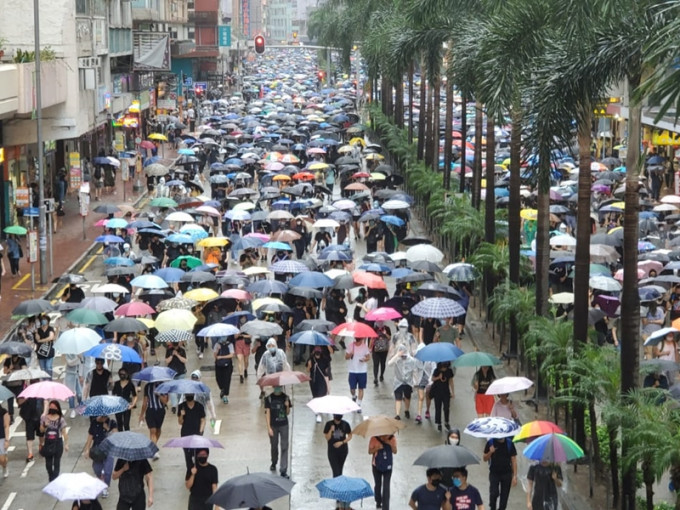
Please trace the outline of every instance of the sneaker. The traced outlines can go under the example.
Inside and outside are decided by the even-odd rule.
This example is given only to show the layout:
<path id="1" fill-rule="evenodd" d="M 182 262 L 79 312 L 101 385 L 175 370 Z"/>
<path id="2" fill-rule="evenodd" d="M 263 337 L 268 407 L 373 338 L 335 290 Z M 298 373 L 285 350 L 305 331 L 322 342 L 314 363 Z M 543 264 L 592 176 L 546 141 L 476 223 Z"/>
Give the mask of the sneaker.
<path id="1" fill-rule="evenodd" d="M 101 496 L 103 499 L 107 499 L 109 497 L 109 493 L 108 489 L 104 489 L 102 493 L 101 492 Z"/>
<path id="2" fill-rule="evenodd" d="M 415 419 L 416 424 L 420 424 L 422 423 L 422 419 L 420 415 L 417 415 Z"/>
<path id="3" fill-rule="evenodd" d="M 76 413 L 75 409 L 72 409 L 70 412 L 70 418 L 72 419 L 76 417 Z"/>
<path id="4" fill-rule="evenodd" d="M 425 419 L 429 419 L 428 420 L 430 419 L 430 414 L 429 410 L 427 411 L 426 411 L 425 415 Z"/>
<path id="5" fill-rule="evenodd" d="M 361 407 L 356 411 L 358 414 L 362 414 L 362 410 Z"/>
<path id="6" fill-rule="evenodd" d="M 410 419 L 410 412 L 411 411 L 407 410 L 405 412 L 405 417 L 406 419 Z"/>
<path id="7" fill-rule="evenodd" d="M 396 415 L 394 418 L 395 420 L 399 420 L 400 422 L 401 418 L 400 415 Z"/>
<path id="8" fill-rule="evenodd" d="M 201 353 L 200 349 L 196 349 L 196 353 L 198 357 Z"/>
<path id="9" fill-rule="evenodd" d="M 8 478 L 9 476 L 9 471 L 7 467 L 3 467 L 3 478 Z"/>
<path id="10" fill-rule="evenodd" d="M 238 376 L 240 377 L 240 383 L 243 384 L 244 382 L 244 376 L 242 375 Z"/>
<path id="11" fill-rule="evenodd" d="M 160 459 L 160 455 L 158 451 L 157 453 L 154 454 L 153 459 L 154 460 L 158 460 Z"/>
<path id="12" fill-rule="evenodd" d="M 204 356 L 202 352 L 198 355 L 198 356 L 199 359 L 203 359 L 203 355 Z"/>
<path id="13" fill-rule="evenodd" d="M 437 425 L 437 429 L 440 433 L 442 431 L 442 427 L 441 424 L 439 424 Z"/>
<path id="14" fill-rule="evenodd" d="M 276 464 L 274 463 L 272 463 L 270 467 L 270 471 L 275 472 L 276 470 Z"/>
<path id="15" fill-rule="evenodd" d="M 247 378 L 248 376 L 248 372 L 246 368 L 244 371 L 244 378 Z"/>
<path id="16" fill-rule="evenodd" d="M 228 404 L 229 402 L 228 398 L 227 396 L 223 396 L 222 400 L 224 404 Z"/>
<path id="17" fill-rule="evenodd" d="M 355 402 L 357 401 L 357 397 L 356 395 L 352 395 L 352 401 Z"/>
<path id="18" fill-rule="evenodd" d="M 290 477 L 286 474 L 288 473 L 284 471 L 280 473 L 280 475 L 283 479 L 284 478 L 288 479 Z"/>
<path id="19" fill-rule="evenodd" d="M 26 461 L 26 463 L 34 462 L 34 457 L 31 453 L 31 455 L 27 456 Z"/>
<path id="20" fill-rule="evenodd" d="M 316 417 L 316 423 L 321 423 L 322 421 L 321 415 L 319 414 L 317 414 Z"/>
<path id="21" fill-rule="evenodd" d="M 445 423 L 445 428 L 447 431 L 451 429 L 449 428 L 451 428 L 449 423 Z"/>
<path id="22" fill-rule="evenodd" d="M 177 409 L 175 409 L 177 408 L 173 406 L 171 409 L 172 414 L 176 414 Z"/>
<path id="23" fill-rule="evenodd" d="M 378 386 L 378 380 L 376 379 L 374 379 L 374 386 Z"/>

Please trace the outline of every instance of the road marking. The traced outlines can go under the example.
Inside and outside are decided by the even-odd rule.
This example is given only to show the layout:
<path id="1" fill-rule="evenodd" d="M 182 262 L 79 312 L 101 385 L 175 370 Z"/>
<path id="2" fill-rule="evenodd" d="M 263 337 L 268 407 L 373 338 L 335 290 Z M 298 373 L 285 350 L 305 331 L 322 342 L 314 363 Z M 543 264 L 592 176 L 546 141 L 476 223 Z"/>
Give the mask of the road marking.
<path id="1" fill-rule="evenodd" d="M 82 275 L 92 263 L 97 259 L 97 254 L 90 256 L 86 263 L 80 268 L 78 272 Z"/>
<path id="2" fill-rule="evenodd" d="M 25 436 L 24 432 L 18 435 L 17 436 L 16 430 L 21 423 L 23 422 L 22 417 L 18 416 L 10 427 L 10 439 L 13 437 L 18 437 Z"/>
<path id="3" fill-rule="evenodd" d="M 215 421 L 215 425 L 213 429 L 215 435 L 219 435 L 221 426 L 222 419 L 219 419 Z"/>
<path id="4" fill-rule="evenodd" d="M 34 461 L 28 462 L 27 462 L 25 467 L 22 472 L 20 476 L 20 478 L 26 478 L 28 473 L 32 466 L 36 464 L 35 460 Z M 1 510 L 4 510 L 4 506 L 3 509 Z"/>
<path id="5" fill-rule="evenodd" d="M 24 275 L 23 275 L 17 283 L 12 286 L 13 291 L 14 290 L 18 290 L 21 286 L 31 275 L 32 274 L 28 273 Z"/>
<path id="6" fill-rule="evenodd" d="M 16 497 L 17 493 L 15 492 L 11 492 L 7 498 L 4 504 L 1 508 L 0 510 L 8 510 Z"/>

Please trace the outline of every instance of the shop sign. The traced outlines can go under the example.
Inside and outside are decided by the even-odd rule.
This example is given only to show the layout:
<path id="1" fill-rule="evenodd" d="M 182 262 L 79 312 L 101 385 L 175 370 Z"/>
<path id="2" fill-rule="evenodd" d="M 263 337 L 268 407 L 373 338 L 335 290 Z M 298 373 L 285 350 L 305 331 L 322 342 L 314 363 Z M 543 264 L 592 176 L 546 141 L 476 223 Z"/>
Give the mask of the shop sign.
<path id="1" fill-rule="evenodd" d="M 667 146 L 680 145 L 680 135 L 676 133 L 671 132 L 664 130 L 665 131 L 657 132 L 655 131 L 652 136 L 652 145 L 659 146 Z"/>
<path id="2" fill-rule="evenodd" d="M 29 188 L 25 187 L 17 187 L 15 193 L 15 206 L 18 208 L 25 208 L 30 206 L 30 192 Z"/>
<path id="3" fill-rule="evenodd" d="M 36 263 L 38 260 L 38 232 L 35 230 L 31 230 L 27 232 L 28 240 L 28 258 L 30 263 Z"/>
<path id="4" fill-rule="evenodd" d="M 116 151 L 119 152 L 123 152 L 125 149 L 125 134 L 121 132 L 116 132 L 115 135 L 115 139 L 114 146 Z"/>
<path id="5" fill-rule="evenodd" d="M 77 189 L 80 187 L 82 180 L 82 173 L 80 155 L 78 152 L 70 152 L 69 155 L 69 185 L 70 189 Z"/>

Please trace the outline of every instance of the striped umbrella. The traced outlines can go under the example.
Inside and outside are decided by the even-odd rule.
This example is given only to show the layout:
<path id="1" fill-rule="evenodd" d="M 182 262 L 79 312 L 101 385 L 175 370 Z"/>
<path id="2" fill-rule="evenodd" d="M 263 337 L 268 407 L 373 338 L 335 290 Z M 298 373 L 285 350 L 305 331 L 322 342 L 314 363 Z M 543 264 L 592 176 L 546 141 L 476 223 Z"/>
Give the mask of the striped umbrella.
<path id="1" fill-rule="evenodd" d="M 289 260 L 284 261 L 280 261 L 273 264 L 269 268 L 271 272 L 278 273 L 293 273 L 295 274 L 309 271 L 309 268 L 305 264 L 295 261 Z"/>
<path id="2" fill-rule="evenodd" d="M 157 382 L 162 382 L 174 379 L 176 371 L 167 367 L 153 366 L 149 366 L 132 375 L 131 379 L 134 381 Z"/>
<path id="3" fill-rule="evenodd" d="M 413 314 L 423 317 L 442 319 L 453 317 L 458 317 L 464 315 L 466 312 L 464 308 L 454 300 L 446 298 L 427 298 L 416 304 L 411 310 Z"/>
<path id="4" fill-rule="evenodd" d="M 193 336 L 191 332 L 185 330 L 172 329 L 159 333 L 156 337 L 156 341 L 161 343 L 178 342 L 187 342 L 192 340 Z"/>

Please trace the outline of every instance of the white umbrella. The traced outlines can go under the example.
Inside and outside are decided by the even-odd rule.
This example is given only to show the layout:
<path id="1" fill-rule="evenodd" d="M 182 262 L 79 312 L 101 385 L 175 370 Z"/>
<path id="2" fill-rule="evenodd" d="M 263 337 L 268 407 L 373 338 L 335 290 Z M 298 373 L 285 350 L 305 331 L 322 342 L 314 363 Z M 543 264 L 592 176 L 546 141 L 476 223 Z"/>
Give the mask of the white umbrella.
<path id="1" fill-rule="evenodd" d="M 216 208 L 209 206 L 204 205 L 196 208 L 196 211 L 207 215 L 217 217 L 221 216 L 221 214 Z"/>
<path id="2" fill-rule="evenodd" d="M 121 294 L 125 294 L 129 293 L 129 290 L 121 285 L 108 283 L 100 286 L 95 287 L 90 291 L 93 293 L 108 293 Z"/>
<path id="3" fill-rule="evenodd" d="M 558 304 L 574 304 L 574 294 L 570 292 L 561 292 L 563 293 L 558 293 L 551 296 L 549 300 L 551 303 Z"/>
<path id="4" fill-rule="evenodd" d="M 99 479 L 87 473 L 82 472 L 80 473 L 62 473 L 54 480 L 45 486 L 42 491 L 47 494 L 54 497 L 60 501 L 71 500 L 95 500 L 107 487 L 106 483 Z"/>
<path id="5" fill-rule="evenodd" d="M 591 262 L 595 263 L 610 262 L 614 262 L 619 259 L 619 254 L 614 247 L 608 245 L 602 244 L 591 244 L 590 247 L 590 254 Z"/>
<path id="6" fill-rule="evenodd" d="M 560 235 L 550 238 L 550 246 L 576 246 L 576 238 L 569 235 Z"/>
<path id="7" fill-rule="evenodd" d="M 651 334 L 644 342 L 644 346 L 648 346 L 655 345 L 661 342 L 665 338 L 667 334 L 671 333 L 676 334 L 680 333 L 680 330 L 673 327 L 667 327 L 658 330 Z"/>
<path id="8" fill-rule="evenodd" d="M 360 410 L 360 406 L 350 398 L 346 396 L 328 395 L 327 396 L 316 398 L 307 403 L 307 406 L 316 414 L 344 414 Z"/>
<path id="9" fill-rule="evenodd" d="M 390 258 L 394 261 L 396 262 L 404 260 L 407 260 L 407 257 L 406 252 L 402 251 L 398 251 L 391 254 L 390 253 Z M 446 271 L 443 272 L 446 273 Z"/>
<path id="10" fill-rule="evenodd" d="M 100 343 L 102 339 L 100 335 L 91 329 L 82 327 L 77 327 L 64 331 L 57 339 L 53 347 L 60 353 L 67 355 L 76 355 L 81 354 Z"/>
<path id="11" fill-rule="evenodd" d="M 411 207 L 407 202 L 400 200 L 387 200 L 381 207 L 385 210 L 390 210 L 407 209 Z"/>
<path id="12" fill-rule="evenodd" d="M 513 392 L 526 390 L 533 385 L 532 381 L 524 377 L 509 376 L 497 379 L 492 382 L 487 389 L 486 394 L 491 395 L 497 395 L 508 394 Z"/>
<path id="13" fill-rule="evenodd" d="M 406 257 L 409 262 L 422 261 L 428 261 L 434 263 L 439 263 L 444 259 L 444 255 L 440 250 L 433 246 L 428 244 L 420 244 L 411 247 L 406 252 Z"/>
<path id="14" fill-rule="evenodd" d="M 165 220 L 173 222 L 195 222 L 194 218 L 189 214 L 181 211 L 176 211 L 166 216 Z"/>
<path id="15" fill-rule="evenodd" d="M 314 228 L 337 228 L 340 226 L 339 222 L 329 218 L 323 218 L 325 219 L 320 219 L 314 222 L 312 226 Z"/>
<path id="16" fill-rule="evenodd" d="M 654 207 L 652 210 L 656 212 L 663 212 L 678 211 L 679 209 L 678 207 L 669 203 L 665 203 Z"/>
<path id="17" fill-rule="evenodd" d="M 325 275 L 334 280 L 342 276 L 349 275 L 349 271 L 344 270 L 340 269 L 332 269 L 325 272 L 324 273 Z"/>
<path id="18" fill-rule="evenodd" d="M 589 279 L 589 287 L 596 289 L 605 291 L 610 292 L 617 292 L 622 290 L 621 284 L 613 278 L 604 276 L 594 276 Z"/>
<path id="19" fill-rule="evenodd" d="M 674 195 L 668 195 L 661 198 L 661 202 L 663 203 L 674 204 L 680 204 L 680 196 Z"/>
<path id="20" fill-rule="evenodd" d="M 267 217 L 268 220 L 282 220 L 293 219 L 294 217 L 291 213 L 281 210 L 277 210 L 279 211 L 274 211 L 270 213 Z"/>

